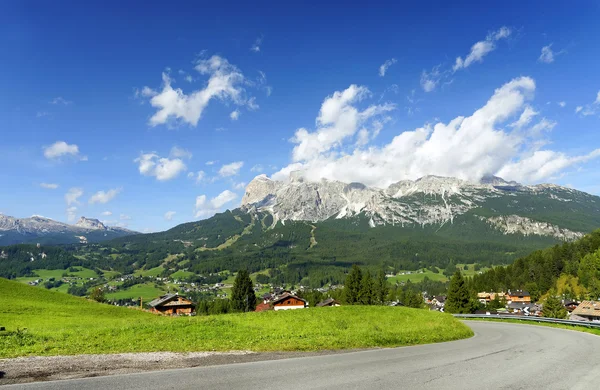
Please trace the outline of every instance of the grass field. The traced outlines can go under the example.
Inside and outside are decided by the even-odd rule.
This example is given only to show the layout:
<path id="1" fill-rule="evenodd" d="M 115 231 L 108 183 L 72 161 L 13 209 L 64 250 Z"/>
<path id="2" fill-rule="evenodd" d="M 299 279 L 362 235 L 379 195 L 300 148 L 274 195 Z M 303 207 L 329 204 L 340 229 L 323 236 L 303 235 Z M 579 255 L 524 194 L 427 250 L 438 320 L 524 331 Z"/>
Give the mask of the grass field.
<path id="1" fill-rule="evenodd" d="M 191 276 L 193 276 L 196 274 L 194 273 L 189 271 L 179 270 L 170 275 L 170 278 L 174 280 L 177 279 L 182 280 L 180 279 L 185 279 Z"/>
<path id="2" fill-rule="evenodd" d="M 427 277 L 431 280 L 436 281 L 440 281 L 444 282 L 448 280 L 446 276 L 442 274 L 442 269 L 439 273 L 435 273 L 427 269 L 424 273 L 416 273 L 416 271 L 401 271 L 395 276 L 387 278 L 388 282 L 394 284 L 398 282 L 405 282 L 409 280 L 414 283 L 422 282 L 424 278 Z M 401 272 L 411 272 L 411 274 L 406 274 L 402 275 Z"/>
<path id="3" fill-rule="evenodd" d="M 142 297 L 145 303 L 164 294 L 163 290 L 155 287 L 154 284 L 139 284 L 124 290 L 106 294 L 106 299 L 112 300 L 123 299 L 136 299 Z"/>
<path id="4" fill-rule="evenodd" d="M 394 284 L 398 282 L 405 282 L 409 280 L 414 283 L 418 283 L 422 281 L 426 276 L 431 280 L 445 282 L 449 280 L 443 273 L 444 270 L 438 268 L 439 273 L 435 273 L 428 269 L 423 270 L 423 273 L 416 273 L 416 271 L 401 271 L 395 276 L 387 279 L 390 283 Z M 464 268 L 465 264 L 457 264 L 457 269 L 461 270 L 464 276 L 472 277 L 479 272 L 489 269 L 482 267 L 479 271 L 475 271 L 475 264 L 466 264 L 468 268 L 466 271 Z M 405 274 L 407 272 L 411 272 L 411 274 Z M 402 273 L 405 273 L 403 276 Z"/>
<path id="5" fill-rule="evenodd" d="M 0 295 L 4 299 L 0 309 L 0 323 L 8 329 L 0 337 L 0 358 L 36 355 L 58 355 L 158 351 L 225 351 L 232 350 L 277 351 L 340 349 L 377 347 L 391 347 L 453 340 L 472 336 L 472 331 L 465 325 L 448 314 L 400 307 L 370 306 L 353 306 L 285 311 L 221 315 L 217 316 L 172 318 L 159 316 L 137 310 L 95 303 L 84 299 L 32 287 L 0 278 Z"/>
<path id="6" fill-rule="evenodd" d="M 147 270 L 143 269 L 136 270 L 133 275 L 140 276 L 152 276 L 156 277 L 161 274 L 164 270 L 163 266 L 158 266 Z"/>

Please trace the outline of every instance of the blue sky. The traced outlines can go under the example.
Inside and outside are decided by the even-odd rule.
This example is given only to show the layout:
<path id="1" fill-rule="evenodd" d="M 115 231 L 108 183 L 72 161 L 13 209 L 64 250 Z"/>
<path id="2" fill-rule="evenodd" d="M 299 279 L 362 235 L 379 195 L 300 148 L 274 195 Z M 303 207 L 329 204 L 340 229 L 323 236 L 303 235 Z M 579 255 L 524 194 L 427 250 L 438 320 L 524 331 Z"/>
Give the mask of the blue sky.
<path id="1" fill-rule="evenodd" d="M 292 170 L 302 170 L 310 180 L 329 179 L 364 182 L 382 188 L 400 179 L 415 179 L 426 174 L 450 175 L 473 181 L 488 172 L 526 183 L 552 182 L 600 195 L 600 75 L 599 26 L 600 5 L 590 1 L 573 6 L 564 2 L 485 2 L 451 7 L 442 2 L 404 4 L 324 5 L 317 2 L 300 4 L 229 2 L 214 4 L 147 2 L 21 2 L 0 4 L 0 39 L 2 43 L 0 111 L 0 182 L 0 212 L 21 218 L 35 214 L 70 222 L 82 215 L 142 231 L 158 231 L 240 205 L 244 185 L 259 173 L 284 180 Z"/>

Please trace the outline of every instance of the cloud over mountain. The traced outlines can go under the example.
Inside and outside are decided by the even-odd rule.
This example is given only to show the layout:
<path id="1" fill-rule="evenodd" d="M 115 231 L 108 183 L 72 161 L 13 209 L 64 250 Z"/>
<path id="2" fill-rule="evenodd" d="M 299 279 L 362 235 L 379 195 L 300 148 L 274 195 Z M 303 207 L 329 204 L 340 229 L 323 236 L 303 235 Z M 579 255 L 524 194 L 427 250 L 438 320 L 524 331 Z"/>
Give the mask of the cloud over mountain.
<path id="1" fill-rule="evenodd" d="M 362 118 L 386 111 L 380 107 L 371 107 L 361 112 L 356 106 L 363 91 L 360 87 L 352 86 L 343 92 L 337 92 L 323 103 L 317 122 L 320 126 L 313 134 L 304 129 L 298 130 L 292 141 L 298 145 L 294 146 L 292 163 L 273 175 L 274 180 L 287 180 L 291 171 L 302 170 L 305 178 L 314 182 L 324 178 L 346 182 L 360 182 L 370 186 L 384 188 L 395 182 L 405 179 L 415 179 L 428 175 L 449 176 L 476 182 L 486 175 L 497 174 L 509 180 L 529 182 L 551 178 L 571 166 L 599 156 L 598 150 L 579 156 L 568 156 L 562 153 L 542 149 L 545 131 L 552 128 L 556 123 L 543 118 L 536 122 L 532 120 L 538 113 L 530 106 L 536 87 L 534 80 L 529 77 L 519 77 L 508 82 L 496 90 L 486 104 L 468 116 L 458 116 L 447 123 L 439 122 L 399 133 L 389 143 L 382 146 L 357 147 L 350 151 L 339 152 L 335 147 L 348 146 Z"/>

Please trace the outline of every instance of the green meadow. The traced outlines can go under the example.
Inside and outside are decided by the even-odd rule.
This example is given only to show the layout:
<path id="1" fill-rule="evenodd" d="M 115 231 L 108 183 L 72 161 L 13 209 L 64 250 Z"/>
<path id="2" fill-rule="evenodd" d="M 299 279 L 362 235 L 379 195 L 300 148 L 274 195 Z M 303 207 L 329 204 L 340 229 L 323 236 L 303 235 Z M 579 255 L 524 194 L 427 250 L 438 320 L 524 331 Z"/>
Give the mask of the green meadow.
<path id="1" fill-rule="evenodd" d="M 255 351 L 303 351 L 402 346 L 455 340 L 472 336 L 471 329 L 448 314 L 400 307 L 372 306 L 352 306 L 313 308 L 301 310 L 189 317 L 165 317 L 134 309 L 101 304 L 65 294 L 32 287 L 17 282 L 0 279 L 0 295 L 4 303 L 0 307 L 0 325 L 6 327 L 6 331 L 0 333 L 0 358 L 39 355 L 57 355 L 165 351 L 175 352 L 248 350 Z"/>

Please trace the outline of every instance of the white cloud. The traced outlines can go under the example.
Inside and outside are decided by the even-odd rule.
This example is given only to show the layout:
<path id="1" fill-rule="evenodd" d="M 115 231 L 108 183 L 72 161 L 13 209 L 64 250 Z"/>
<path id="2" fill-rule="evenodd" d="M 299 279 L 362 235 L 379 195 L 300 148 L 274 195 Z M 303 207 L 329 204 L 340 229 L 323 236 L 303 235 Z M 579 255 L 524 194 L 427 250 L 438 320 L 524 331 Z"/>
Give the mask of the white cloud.
<path id="1" fill-rule="evenodd" d="M 389 68 L 390 67 L 398 61 L 394 58 L 393 58 L 385 61 L 379 68 L 379 76 L 384 77 L 386 73 Z"/>
<path id="2" fill-rule="evenodd" d="M 262 173 L 264 169 L 264 166 L 260 164 L 256 164 L 249 170 L 252 172 L 258 173 Z"/>
<path id="3" fill-rule="evenodd" d="M 113 213 L 110 211 L 105 211 L 100 214 L 103 216 L 111 216 Z"/>
<path id="4" fill-rule="evenodd" d="M 534 80 L 528 77 L 518 77 L 496 89 L 486 104 L 468 116 L 458 116 L 447 123 L 430 123 L 413 130 L 401 132 L 387 144 L 380 146 L 357 147 L 348 151 L 349 142 L 345 143 L 346 153 L 335 154 L 324 151 L 307 154 L 307 158 L 300 160 L 294 157 L 292 163 L 273 175 L 275 180 L 288 180 L 290 172 L 301 170 L 307 181 L 318 181 L 324 178 L 346 182 L 360 182 L 370 186 L 385 188 L 391 184 L 404 179 L 415 179 L 428 175 L 450 176 L 472 181 L 477 181 L 487 174 L 497 174 L 508 180 L 515 180 L 528 183 L 552 177 L 567 167 L 588 161 L 599 156 L 600 152 L 596 151 L 582 156 L 568 156 L 563 153 L 544 149 L 546 130 L 550 130 L 557 123 L 543 118 L 535 124 L 532 119 L 534 110 L 529 106 L 536 88 Z M 521 126 L 507 126 L 520 121 Z"/>
<path id="5" fill-rule="evenodd" d="M 79 204 L 78 200 L 84 193 L 83 188 L 73 187 L 68 190 L 64 197 L 67 206 L 70 206 L 74 204 Z"/>
<path id="6" fill-rule="evenodd" d="M 262 36 L 257 38 L 251 47 L 250 50 L 254 52 L 260 52 L 263 39 L 263 37 Z"/>
<path id="7" fill-rule="evenodd" d="M 195 214 L 196 218 L 203 218 L 211 216 L 217 212 L 226 204 L 231 202 L 236 199 L 237 199 L 238 195 L 229 190 L 225 190 L 215 197 L 209 200 L 207 199 L 206 195 L 201 195 L 196 198 L 195 209 Z"/>
<path id="8" fill-rule="evenodd" d="M 239 110 L 236 109 L 230 113 L 230 119 L 234 121 L 237 121 L 239 118 L 240 114 L 241 114 Z"/>
<path id="9" fill-rule="evenodd" d="M 214 55 L 208 59 L 199 60 L 195 68 L 201 75 L 208 75 L 209 79 L 204 88 L 185 94 L 181 88 L 173 89 L 171 79 L 167 73 L 162 74 L 163 84 L 162 91 L 159 92 L 145 86 L 141 95 L 150 98 L 150 104 L 158 110 L 149 120 L 150 127 L 165 124 L 172 120 L 184 122 L 196 126 L 209 102 L 214 98 L 240 106 L 248 105 L 252 98 L 247 98 L 243 86 L 250 85 L 237 67 L 229 63 L 226 59 L 219 56 Z"/>
<path id="10" fill-rule="evenodd" d="M 139 171 L 142 175 L 149 176 L 153 176 L 160 181 L 165 181 L 170 180 L 178 176 L 179 174 L 187 169 L 186 165 L 181 159 L 177 158 L 170 159 L 168 158 L 162 158 L 153 152 L 151 153 L 141 154 L 139 158 L 135 159 L 134 162 L 139 164 Z"/>
<path id="11" fill-rule="evenodd" d="M 522 113 L 521 114 L 518 120 L 509 125 L 512 127 L 514 127 L 519 129 L 527 125 L 532 121 L 533 117 L 537 116 L 539 113 L 529 106 L 526 106 Z"/>
<path id="12" fill-rule="evenodd" d="M 243 161 L 239 161 L 237 162 L 233 162 L 229 164 L 226 164 L 221 167 L 219 171 L 219 175 L 222 177 L 226 177 L 233 176 L 237 175 L 242 167 L 243 167 L 244 163 Z"/>
<path id="13" fill-rule="evenodd" d="M 195 180 L 196 183 L 198 183 L 202 181 L 205 177 L 205 172 L 203 171 L 199 171 L 195 172 L 189 172 L 187 176 L 188 176 L 188 178 Z"/>
<path id="14" fill-rule="evenodd" d="M 164 215 L 164 219 L 168 221 L 171 221 L 173 217 L 176 213 L 175 211 L 167 211 Z"/>
<path id="15" fill-rule="evenodd" d="M 210 201 L 211 205 L 215 208 L 220 208 L 226 204 L 236 199 L 237 199 L 237 194 L 234 193 L 228 190 L 225 190 Z"/>
<path id="16" fill-rule="evenodd" d="M 120 217 L 119 217 L 121 221 L 127 220 L 131 220 L 132 218 L 128 215 L 124 214 L 120 214 Z"/>
<path id="17" fill-rule="evenodd" d="M 60 186 L 58 184 L 52 183 L 40 183 L 40 187 L 47 189 L 56 189 Z"/>
<path id="18" fill-rule="evenodd" d="M 551 63 L 555 61 L 555 57 L 564 53 L 565 53 L 565 49 L 558 52 L 554 52 L 552 49 L 552 43 L 548 45 L 543 47 L 542 47 L 540 56 L 537 60 L 544 63 Z"/>
<path id="19" fill-rule="evenodd" d="M 192 157 L 192 153 L 188 150 L 174 146 L 171 149 L 170 154 L 170 158 L 182 158 L 191 159 Z"/>
<path id="20" fill-rule="evenodd" d="M 498 30 L 488 34 L 485 40 L 477 42 L 472 46 L 470 52 L 465 58 L 457 57 L 454 65 L 452 69 L 455 72 L 461 69 L 466 68 L 476 62 L 482 62 L 484 57 L 496 48 L 495 42 L 501 39 L 504 39 L 510 36 L 512 32 L 508 27 L 504 26 Z"/>
<path id="21" fill-rule="evenodd" d="M 77 158 L 83 161 L 87 160 L 87 156 L 81 156 L 79 151 L 79 147 L 75 144 L 68 144 L 63 141 L 58 141 L 53 144 L 49 146 L 44 147 L 44 156 L 48 159 L 58 159 L 64 156 L 68 156 L 73 158 Z"/>
<path id="22" fill-rule="evenodd" d="M 219 161 L 215 160 L 212 160 L 214 161 L 207 161 L 205 164 L 209 166 L 216 164 Z"/>
<path id="23" fill-rule="evenodd" d="M 78 200 L 84 193 L 83 189 L 77 187 L 73 187 L 68 190 L 64 197 L 67 207 L 66 212 L 68 222 L 72 222 L 75 220 L 78 208 L 75 206 L 80 204 Z"/>
<path id="24" fill-rule="evenodd" d="M 105 204 L 115 198 L 117 194 L 121 192 L 122 188 L 114 188 L 116 189 L 111 189 L 105 192 L 106 191 L 99 191 L 92 195 L 89 200 L 89 204 L 97 204 L 95 203 Z"/>
<path id="25" fill-rule="evenodd" d="M 39 111 L 36 113 L 36 117 L 40 118 L 42 117 L 49 116 L 50 114 L 49 112 L 43 111 Z"/>
<path id="26" fill-rule="evenodd" d="M 352 85 L 343 91 L 336 91 L 333 95 L 326 98 L 322 104 L 317 121 L 317 129 L 313 133 L 304 128 L 300 128 L 296 131 L 291 141 L 297 144 L 293 150 L 293 161 L 300 161 L 312 159 L 322 153 L 327 152 L 341 145 L 343 141 L 355 135 L 360 127 L 366 128 L 369 120 L 395 108 L 393 104 L 372 105 L 360 112 L 354 105 L 370 95 L 369 89 L 362 86 Z"/>
<path id="27" fill-rule="evenodd" d="M 421 78 L 420 82 L 422 89 L 426 92 L 430 92 L 434 90 L 440 82 L 444 75 L 440 71 L 440 67 L 439 65 L 435 67 L 429 72 L 423 70 L 421 74 Z"/>
<path id="28" fill-rule="evenodd" d="M 566 108 L 566 103 L 565 101 L 562 101 L 557 103 L 560 107 L 564 108 L 565 106 Z"/>
<path id="29" fill-rule="evenodd" d="M 598 91 L 595 101 L 590 104 L 587 104 L 583 106 L 577 106 L 575 110 L 575 112 L 581 115 L 582 116 L 587 116 L 594 115 L 600 111 L 600 91 Z"/>
<path id="30" fill-rule="evenodd" d="M 595 158 L 600 157 L 600 149 L 597 149 L 585 155 L 570 157 L 563 153 L 549 150 L 542 150 L 536 151 L 518 161 L 506 165 L 497 173 L 503 177 L 509 177 L 517 180 L 529 182 L 539 182 L 552 177 L 567 168 L 578 163 L 583 163 Z"/>
<path id="31" fill-rule="evenodd" d="M 541 62 L 547 63 L 551 63 L 554 62 L 554 54 L 551 48 L 552 44 L 542 47 L 540 57 L 537 59 Z"/>
<path id="32" fill-rule="evenodd" d="M 232 188 L 235 190 L 242 190 L 246 188 L 246 184 L 248 183 L 243 182 L 239 182 L 237 183 L 233 183 Z"/>
<path id="33" fill-rule="evenodd" d="M 66 210 L 67 218 L 68 222 L 74 222 L 77 216 L 77 207 L 73 206 L 66 208 Z"/>
<path id="34" fill-rule="evenodd" d="M 72 104 L 72 101 L 69 101 L 61 97 L 56 97 L 49 102 L 50 104 L 59 105 L 68 105 Z"/>

